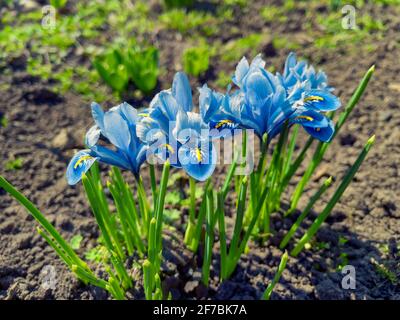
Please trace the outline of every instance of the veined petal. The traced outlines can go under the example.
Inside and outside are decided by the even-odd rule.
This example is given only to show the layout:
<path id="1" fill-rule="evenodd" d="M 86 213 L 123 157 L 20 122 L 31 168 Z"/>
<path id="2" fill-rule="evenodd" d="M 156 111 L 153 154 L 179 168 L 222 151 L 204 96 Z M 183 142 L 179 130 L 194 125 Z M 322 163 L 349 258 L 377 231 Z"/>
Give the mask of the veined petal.
<path id="1" fill-rule="evenodd" d="M 102 132 L 104 132 L 104 112 L 99 104 L 95 102 L 92 102 L 91 105 L 92 116 L 95 122 Z"/>
<path id="2" fill-rule="evenodd" d="M 244 57 L 242 57 L 236 68 L 235 73 L 232 79 L 233 82 L 239 87 L 241 87 L 244 78 L 247 74 L 249 70 L 249 65 L 248 60 Z"/>
<path id="3" fill-rule="evenodd" d="M 87 132 L 85 138 L 85 143 L 89 148 L 93 146 L 98 142 L 100 135 L 101 131 L 99 127 L 97 125 L 93 125 Z"/>
<path id="4" fill-rule="evenodd" d="M 202 129 L 206 129 L 208 128 L 202 120 L 200 115 L 196 113 L 179 111 L 177 117 L 176 126 L 173 131 L 174 137 L 182 144 L 186 142 L 190 139 L 196 138 L 200 138 Z"/>
<path id="5" fill-rule="evenodd" d="M 265 100 L 269 96 L 273 93 L 272 87 L 267 79 L 263 76 L 261 72 L 251 73 L 246 79 L 245 86 L 245 91 L 247 95 L 248 100 L 252 107 L 259 107 L 264 104 Z"/>
<path id="6" fill-rule="evenodd" d="M 149 117 L 145 117 L 147 118 L 142 118 L 142 120 L 137 123 L 136 128 L 136 134 L 139 139 L 145 143 L 151 143 L 156 140 L 165 135 L 162 131 L 160 127 L 158 122 Z"/>
<path id="7" fill-rule="evenodd" d="M 215 169 L 217 161 L 217 156 L 214 145 L 210 142 L 207 142 L 195 147 L 182 146 L 179 150 L 179 159 L 183 169 L 187 172 L 190 176 L 199 181 L 204 181 L 211 176 Z"/>
<path id="8" fill-rule="evenodd" d="M 74 185 L 81 180 L 83 174 L 87 172 L 92 165 L 98 158 L 91 155 L 91 151 L 87 149 L 88 150 L 82 150 L 76 153 L 71 160 L 67 168 L 66 175 L 67 180 L 69 185 Z"/>
<path id="9" fill-rule="evenodd" d="M 291 69 L 295 67 L 296 63 L 297 63 L 296 54 L 292 52 L 291 51 L 286 59 L 284 69 L 283 77 L 285 78 L 289 76 L 290 72 Z"/>
<path id="10" fill-rule="evenodd" d="M 337 109 L 341 106 L 340 100 L 334 95 L 327 91 L 323 90 L 312 90 L 306 92 L 303 99 L 304 106 L 318 111 L 333 111 Z"/>
<path id="11" fill-rule="evenodd" d="M 328 121 L 328 125 L 324 127 L 309 127 L 303 126 L 303 127 L 310 135 L 319 140 L 325 142 L 329 142 L 331 139 L 334 133 L 334 126 L 331 120 L 329 118 Z"/>
<path id="12" fill-rule="evenodd" d="M 183 110 L 187 112 L 192 111 L 193 107 L 192 94 L 190 85 L 189 81 L 187 77 L 184 73 L 180 72 L 177 72 L 174 77 L 172 87 L 172 94 L 177 102 L 183 109 Z"/>
<path id="13" fill-rule="evenodd" d="M 130 131 L 127 123 L 122 116 L 118 110 L 111 110 L 104 114 L 104 127 L 105 131 L 104 134 L 110 141 L 114 145 L 118 148 L 126 152 L 129 152 L 129 147 L 131 140 Z"/>
<path id="14" fill-rule="evenodd" d="M 217 93 L 212 91 L 205 83 L 202 87 L 198 89 L 200 94 L 199 97 L 199 105 L 200 113 L 202 117 L 205 122 L 208 122 L 213 115 L 217 112 L 220 106 L 222 98 L 222 94 Z"/>

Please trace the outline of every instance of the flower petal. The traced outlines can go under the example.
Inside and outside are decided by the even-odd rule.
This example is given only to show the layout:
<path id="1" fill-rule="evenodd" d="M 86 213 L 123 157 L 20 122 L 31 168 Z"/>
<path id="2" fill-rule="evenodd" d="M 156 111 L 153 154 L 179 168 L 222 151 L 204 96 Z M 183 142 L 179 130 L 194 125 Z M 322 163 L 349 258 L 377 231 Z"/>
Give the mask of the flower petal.
<path id="1" fill-rule="evenodd" d="M 87 172 L 92 165 L 98 158 L 91 155 L 90 150 L 86 149 L 87 150 L 82 150 L 76 153 L 71 160 L 67 168 L 66 175 L 67 180 L 69 185 L 74 185 L 81 180 L 83 174 Z"/>
<path id="2" fill-rule="evenodd" d="M 118 110 L 110 110 L 104 114 L 104 134 L 110 141 L 114 145 L 118 148 L 126 152 L 129 152 L 129 147 L 131 140 L 130 130 L 129 129 L 128 124 L 124 119 Z"/>
<path id="3" fill-rule="evenodd" d="M 97 125 L 93 125 L 87 132 L 85 138 L 85 143 L 89 148 L 95 145 L 98 141 L 100 137 L 101 130 L 100 129 Z"/>
<path id="4" fill-rule="evenodd" d="M 303 127 L 310 135 L 319 140 L 325 142 L 329 142 L 331 139 L 334 133 L 334 126 L 331 120 L 329 118 L 328 125 L 324 127 L 307 127 L 303 126 Z"/>
<path id="5" fill-rule="evenodd" d="M 95 102 L 92 102 L 91 105 L 92 116 L 95 122 L 102 132 L 104 132 L 104 112 L 99 104 Z"/>
<path id="6" fill-rule="evenodd" d="M 308 110 L 303 112 L 298 115 L 296 115 L 291 119 L 291 123 L 298 123 L 304 126 L 304 127 L 319 128 L 328 126 L 329 121 L 327 117 L 315 111 L 311 110 Z"/>
<path id="7" fill-rule="evenodd" d="M 129 170 L 131 169 L 131 165 L 124 155 L 122 154 L 107 148 L 99 145 L 95 145 L 95 146 L 91 148 L 91 154 L 93 154 L 99 161 L 110 165 L 114 165 L 124 169 Z"/>
<path id="8" fill-rule="evenodd" d="M 183 108 L 183 110 L 187 112 L 192 111 L 193 108 L 192 95 L 191 89 L 189 81 L 187 77 L 184 73 L 180 72 L 177 72 L 174 77 L 172 87 L 172 94 L 175 99 L 179 105 Z"/>
<path id="9" fill-rule="evenodd" d="M 312 90 L 307 92 L 306 92 L 303 99 L 304 105 L 306 108 L 310 108 L 319 111 L 333 111 L 339 108 L 341 105 L 339 98 L 327 91 L 323 90 Z"/>
<path id="10" fill-rule="evenodd" d="M 210 142 L 206 142 L 208 143 L 203 143 L 199 146 L 195 148 L 186 146 L 182 146 L 179 150 L 179 159 L 183 169 L 187 172 L 188 175 L 199 181 L 204 181 L 210 177 L 214 171 L 216 166 L 217 160 L 217 156 L 214 145 Z"/>

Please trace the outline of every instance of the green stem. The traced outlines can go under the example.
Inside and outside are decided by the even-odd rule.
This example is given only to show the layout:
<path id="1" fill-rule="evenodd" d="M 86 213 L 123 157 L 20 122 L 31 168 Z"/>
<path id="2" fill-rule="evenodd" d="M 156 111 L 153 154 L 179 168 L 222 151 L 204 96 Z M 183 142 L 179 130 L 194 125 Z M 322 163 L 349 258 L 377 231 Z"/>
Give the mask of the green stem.
<path id="1" fill-rule="evenodd" d="M 313 195 L 305 208 L 301 214 L 297 219 L 283 239 L 280 244 L 280 249 L 284 249 L 297 230 L 300 225 L 304 220 L 305 219 L 316 202 L 329 187 L 332 183 L 332 177 L 329 177 L 329 178 L 325 180 L 323 184 L 317 192 Z"/>

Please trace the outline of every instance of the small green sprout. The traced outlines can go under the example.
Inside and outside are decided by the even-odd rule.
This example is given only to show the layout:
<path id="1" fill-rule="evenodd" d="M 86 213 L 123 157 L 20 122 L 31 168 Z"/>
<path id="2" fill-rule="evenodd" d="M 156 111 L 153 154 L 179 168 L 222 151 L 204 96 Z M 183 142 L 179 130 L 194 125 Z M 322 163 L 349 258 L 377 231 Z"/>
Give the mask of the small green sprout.
<path id="1" fill-rule="evenodd" d="M 23 159 L 20 157 L 18 157 L 12 160 L 8 160 L 5 165 L 5 169 L 8 171 L 16 170 L 20 170 L 23 166 Z"/>
<path id="2" fill-rule="evenodd" d="M 72 249 L 77 250 L 80 248 L 81 244 L 81 242 L 83 239 L 82 235 L 78 234 L 79 235 L 76 235 L 72 238 L 70 242 Z"/>

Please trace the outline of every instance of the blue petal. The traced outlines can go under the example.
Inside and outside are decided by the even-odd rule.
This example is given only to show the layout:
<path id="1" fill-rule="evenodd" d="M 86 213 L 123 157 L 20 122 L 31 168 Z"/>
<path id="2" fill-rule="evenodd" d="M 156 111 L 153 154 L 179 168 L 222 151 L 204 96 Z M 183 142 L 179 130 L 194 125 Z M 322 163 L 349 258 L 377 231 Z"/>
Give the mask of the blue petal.
<path id="1" fill-rule="evenodd" d="M 334 126 L 331 120 L 329 118 L 328 125 L 325 127 L 318 128 L 308 127 L 303 126 L 306 131 L 312 136 L 317 139 L 324 142 L 329 142 L 331 139 L 334 133 Z"/>
<path id="2" fill-rule="evenodd" d="M 144 117 L 136 126 L 136 134 L 139 139 L 145 143 L 151 143 L 160 138 L 160 137 L 165 135 L 161 129 L 158 122 L 149 117 Z"/>
<path id="3" fill-rule="evenodd" d="M 296 54 L 292 52 L 290 52 L 287 58 L 285 63 L 283 76 L 284 78 L 288 77 L 292 68 L 294 68 L 297 62 L 296 58 Z"/>
<path id="4" fill-rule="evenodd" d="M 183 109 L 183 110 L 187 112 L 192 111 L 193 108 L 192 95 L 191 89 L 189 81 L 187 77 L 184 73 L 180 72 L 177 72 L 174 77 L 172 87 L 172 94 L 177 102 Z"/>
<path id="5" fill-rule="evenodd" d="M 319 111 L 333 111 L 337 109 L 341 106 L 340 100 L 334 95 L 327 91 L 323 90 L 312 90 L 305 93 L 304 98 L 304 104 L 306 108 L 310 108 Z"/>
<path id="6" fill-rule="evenodd" d="M 199 88 L 199 105 L 200 113 L 204 121 L 207 122 L 210 120 L 210 117 L 217 112 L 220 106 L 222 98 L 222 94 L 217 93 L 208 88 L 209 87 L 205 84 L 202 88 Z"/>
<path id="7" fill-rule="evenodd" d="M 95 122 L 102 132 L 104 132 L 104 112 L 101 107 L 100 105 L 95 102 L 92 102 L 91 105 L 92 116 Z"/>
<path id="8" fill-rule="evenodd" d="M 244 57 L 243 57 L 238 64 L 236 68 L 235 73 L 232 79 L 232 80 L 239 88 L 240 86 L 241 88 L 244 77 L 245 77 L 249 70 L 249 65 L 248 60 Z"/>
<path id="9" fill-rule="evenodd" d="M 67 180 L 69 185 L 74 185 L 81 180 L 83 174 L 87 172 L 92 165 L 98 158 L 92 156 L 90 150 L 81 150 L 74 155 L 69 164 L 67 168 L 66 175 Z"/>
<path id="10" fill-rule="evenodd" d="M 147 145 L 141 145 L 136 156 L 136 164 L 135 171 L 136 169 L 136 174 L 138 174 L 140 167 L 144 162 L 146 159 L 148 147 Z"/>
<path id="11" fill-rule="evenodd" d="M 173 131 L 174 137 L 181 143 L 186 143 L 189 139 L 194 138 L 199 138 L 202 134 L 202 129 L 208 129 L 207 125 L 202 121 L 201 117 L 198 113 L 188 112 L 179 111 L 177 117 L 176 126 Z"/>
<path id="12" fill-rule="evenodd" d="M 97 125 L 93 125 L 87 132 L 85 138 L 85 143 L 89 148 L 93 146 L 98 142 L 100 135 L 101 131 L 99 127 Z"/>
<path id="13" fill-rule="evenodd" d="M 210 177 L 214 171 L 216 166 L 217 161 L 217 157 L 216 152 L 214 146 L 211 142 L 206 142 L 195 148 L 184 145 L 179 150 L 179 159 L 182 165 L 182 168 L 186 171 L 188 175 L 199 181 L 204 181 Z"/>
<path id="14" fill-rule="evenodd" d="M 297 114 L 291 119 L 291 123 L 298 123 L 304 126 L 304 127 L 319 128 L 328 126 L 329 122 L 329 119 L 325 116 L 324 115 L 312 110 L 307 110 L 297 115 Z"/>
<path id="15" fill-rule="evenodd" d="M 124 155 L 115 151 L 109 149 L 105 147 L 98 145 L 97 145 L 91 148 L 91 154 L 92 154 L 98 158 L 98 160 L 102 162 L 110 165 L 114 165 L 124 169 L 129 170 L 131 169 L 131 166 L 129 162 Z"/>
<path id="16" fill-rule="evenodd" d="M 259 107 L 265 103 L 265 99 L 273 93 L 272 87 L 269 82 L 267 78 L 263 76 L 260 72 L 256 72 L 258 73 L 253 73 L 249 75 L 246 79 L 245 88 L 249 103 L 253 107 Z"/>
<path id="17" fill-rule="evenodd" d="M 128 124 L 120 114 L 119 110 L 111 110 L 104 114 L 104 134 L 110 141 L 113 145 L 122 150 L 126 152 L 130 151 L 129 150 L 129 146 L 131 141 L 130 131 L 128 125 Z"/>

